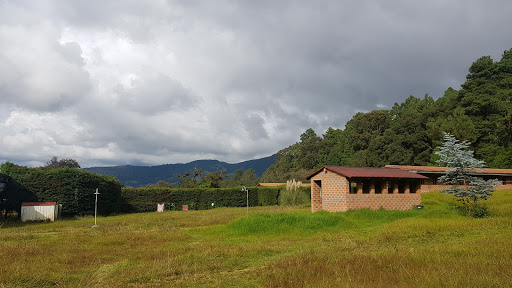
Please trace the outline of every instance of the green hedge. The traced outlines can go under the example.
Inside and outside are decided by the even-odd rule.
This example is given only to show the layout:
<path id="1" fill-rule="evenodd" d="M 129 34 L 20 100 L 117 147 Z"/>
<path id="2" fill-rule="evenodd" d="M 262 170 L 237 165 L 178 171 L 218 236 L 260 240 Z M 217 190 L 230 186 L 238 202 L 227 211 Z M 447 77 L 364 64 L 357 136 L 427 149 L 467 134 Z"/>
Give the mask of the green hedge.
<path id="1" fill-rule="evenodd" d="M 121 184 L 115 177 L 95 174 L 84 170 L 67 168 L 63 169 L 31 168 L 20 166 L 7 162 L 0 166 L 1 172 L 10 176 L 5 193 L 8 198 L 9 206 L 15 209 L 11 209 L 20 212 L 21 202 L 42 201 L 47 201 L 56 202 L 63 205 L 63 214 L 72 216 L 77 215 L 85 215 L 94 213 L 95 195 L 92 194 L 99 188 L 98 205 L 98 213 L 102 215 L 107 215 L 119 212 L 122 200 L 121 195 Z"/>
<path id="2" fill-rule="evenodd" d="M 167 205 L 165 209 L 172 209 L 181 210 L 183 205 L 189 205 L 189 209 L 198 210 L 211 208 L 211 203 L 215 203 L 215 207 L 243 207 L 247 205 L 247 196 L 246 192 L 242 192 L 240 187 L 236 188 L 123 188 L 121 194 L 124 201 L 120 210 L 125 213 L 140 212 L 148 212 L 156 210 L 157 203 L 161 203 L 174 204 L 174 206 Z M 249 206 L 256 206 L 277 205 L 280 191 L 283 188 L 267 187 L 249 187 Z"/>

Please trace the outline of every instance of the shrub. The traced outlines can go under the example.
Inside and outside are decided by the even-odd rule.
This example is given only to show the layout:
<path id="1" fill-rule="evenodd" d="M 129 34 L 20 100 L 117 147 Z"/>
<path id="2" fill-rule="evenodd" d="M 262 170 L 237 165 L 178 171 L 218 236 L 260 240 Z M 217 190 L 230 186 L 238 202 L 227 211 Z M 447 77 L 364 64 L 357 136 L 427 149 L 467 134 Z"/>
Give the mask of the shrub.
<path id="1" fill-rule="evenodd" d="M 124 201 L 120 210 L 127 213 L 134 212 L 144 212 L 155 211 L 157 203 L 163 203 L 174 204 L 174 209 L 181 210 L 183 205 L 189 205 L 189 209 L 198 210 L 211 208 L 211 202 L 217 207 L 242 207 L 247 205 L 247 194 L 241 191 L 241 187 L 235 188 L 145 188 L 123 188 L 121 194 Z M 279 193 L 282 188 L 266 187 L 252 187 L 247 189 L 249 190 L 249 206 L 277 205 Z M 168 205 L 165 209 L 169 209 Z"/>
<path id="2" fill-rule="evenodd" d="M 470 212 L 468 206 L 464 205 L 458 206 L 457 208 L 460 214 L 463 215 L 469 215 L 474 218 L 480 218 L 489 217 L 491 214 L 487 206 L 476 204 L 478 205 L 473 205 L 471 208 L 471 214 L 469 214 Z"/>
<path id="3" fill-rule="evenodd" d="M 61 168 L 57 169 L 39 168 L 31 168 L 20 166 L 8 162 L 1 165 L 1 169 L 2 173 L 9 175 L 12 180 L 8 182 L 6 192 L 9 197 L 10 207 L 15 211 L 20 212 L 21 208 L 21 202 L 40 201 L 47 201 L 56 202 L 63 205 L 63 214 L 68 216 L 94 214 L 95 195 L 93 194 L 98 187 L 100 194 L 98 198 L 98 213 L 102 215 L 106 215 L 119 212 L 121 201 L 121 184 L 115 177 L 95 174 L 81 169 Z"/>
<path id="4" fill-rule="evenodd" d="M 282 191 L 280 195 L 279 202 L 282 205 L 295 205 L 308 203 L 310 200 L 310 187 L 301 187 L 302 182 L 297 182 L 294 180 L 290 181 L 287 181 L 286 189 Z"/>

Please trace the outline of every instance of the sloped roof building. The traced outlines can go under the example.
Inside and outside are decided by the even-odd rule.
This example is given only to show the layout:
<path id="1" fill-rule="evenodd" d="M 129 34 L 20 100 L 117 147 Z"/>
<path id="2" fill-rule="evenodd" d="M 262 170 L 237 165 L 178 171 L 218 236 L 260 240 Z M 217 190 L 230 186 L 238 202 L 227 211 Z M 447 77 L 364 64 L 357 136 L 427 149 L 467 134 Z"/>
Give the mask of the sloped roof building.
<path id="1" fill-rule="evenodd" d="M 353 209 L 369 208 L 374 209 L 407 210 L 421 203 L 421 181 L 429 178 L 403 169 L 391 168 L 346 167 L 336 166 L 324 166 L 307 177 L 311 182 L 311 204 L 312 212 L 323 210 L 331 212 L 345 211 Z"/>

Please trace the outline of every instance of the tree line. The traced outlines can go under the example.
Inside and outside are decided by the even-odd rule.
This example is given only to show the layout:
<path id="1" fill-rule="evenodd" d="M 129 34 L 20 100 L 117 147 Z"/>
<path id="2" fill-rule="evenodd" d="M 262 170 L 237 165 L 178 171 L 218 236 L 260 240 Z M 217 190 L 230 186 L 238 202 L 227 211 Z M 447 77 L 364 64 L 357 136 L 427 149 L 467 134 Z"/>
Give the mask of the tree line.
<path id="1" fill-rule="evenodd" d="M 180 188 L 230 188 L 244 186 L 252 187 L 257 185 L 260 177 L 257 177 L 254 169 L 248 169 L 244 171 L 238 169 L 232 174 L 227 174 L 225 169 L 206 173 L 201 169 L 196 168 L 192 170 L 181 174 L 176 172 L 174 176 L 180 179 L 180 183 L 175 187 Z M 161 180 L 154 184 L 146 185 L 147 188 L 172 188 L 171 184 L 162 180 Z"/>
<path id="2" fill-rule="evenodd" d="M 278 152 L 275 162 L 263 173 L 261 182 L 281 182 L 291 179 L 302 180 L 314 170 L 325 165 L 358 166 L 365 167 L 379 167 L 387 164 L 410 165 L 435 165 L 439 157 L 436 153 L 443 140 L 443 132 L 450 133 L 458 139 L 472 143 L 470 148 L 475 151 L 475 157 L 484 161 L 491 168 L 512 168 L 512 63 L 512 49 L 505 51 L 500 61 L 495 61 L 489 56 L 480 57 L 470 67 L 465 82 L 459 91 L 448 87 L 443 96 L 435 100 L 427 94 L 422 98 L 411 96 L 402 103 L 395 103 L 391 109 L 376 110 L 366 113 L 357 113 L 348 121 L 343 129 L 329 127 L 322 136 L 318 136 L 313 129 L 307 129 L 300 137 L 300 141 Z"/>

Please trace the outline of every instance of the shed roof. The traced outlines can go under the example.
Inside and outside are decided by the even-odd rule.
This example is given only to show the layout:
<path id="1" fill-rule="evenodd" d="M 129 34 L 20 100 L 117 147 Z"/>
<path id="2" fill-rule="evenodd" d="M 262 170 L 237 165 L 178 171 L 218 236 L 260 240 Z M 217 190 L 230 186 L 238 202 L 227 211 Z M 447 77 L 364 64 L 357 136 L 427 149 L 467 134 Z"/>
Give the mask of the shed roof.
<path id="1" fill-rule="evenodd" d="M 437 172 L 439 173 L 443 173 L 453 168 L 451 167 L 446 167 L 424 166 L 418 166 L 398 165 L 387 165 L 384 167 L 391 168 L 396 168 L 404 170 L 411 171 L 417 173 L 433 173 Z M 479 168 L 471 171 L 471 173 L 475 173 L 495 175 L 512 175 L 512 169 L 505 169 L 485 168 Z"/>
<path id="2" fill-rule="evenodd" d="M 428 166 L 422 166 L 402 165 L 385 165 L 386 168 L 393 168 L 405 170 L 409 171 L 422 172 L 439 172 L 443 173 L 451 169 L 450 167 L 446 167 Z"/>
<path id="3" fill-rule="evenodd" d="M 49 206 L 56 205 L 56 202 L 24 202 L 23 201 L 22 206 Z"/>
<path id="4" fill-rule="evenodd" d="M 396 178 L 419 179 L 427 179 L 429 178 L 403 169 L 389 168 L 363 167 L 349 167 L 335 166 L 327 165 L 316 171 L 306 178 L 308 179 L 312 178 L 312 177 L 325 169 L 340 175 L 350 178 Z"/>
<path id="5" fill-rule="evenodd" d="M 287 184 L 285 183 L 258 183 L 257 186 L 267 187 L 271 187 L 284 186 Z M 301 187 L 309 187 L 312 185 L 309 183 L 303 183 L 302 182 Z"/>
<path id="6" fill-rule="evenodd" d="M 282 186 L 287 184 L 285 183 L 258 183 L 257 186 L 271 187 Z"/>

